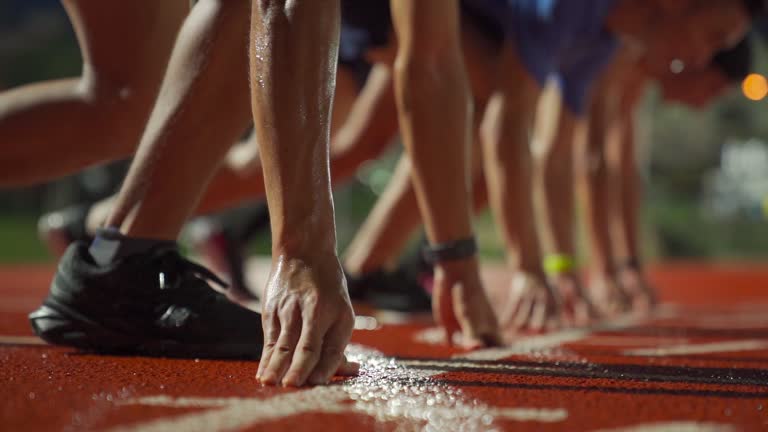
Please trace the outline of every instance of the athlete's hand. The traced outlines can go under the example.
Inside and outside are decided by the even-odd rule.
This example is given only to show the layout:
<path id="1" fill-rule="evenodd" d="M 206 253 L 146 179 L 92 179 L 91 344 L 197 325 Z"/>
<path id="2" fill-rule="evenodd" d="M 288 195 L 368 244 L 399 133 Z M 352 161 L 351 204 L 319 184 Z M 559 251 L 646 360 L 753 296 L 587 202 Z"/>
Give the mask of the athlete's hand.
<path id="1" fill-rule="evenodd" d="M 594 273 L 591 278 L 589 285 L 589 295 L 593 305 L 602 318 L 615 318 L 623 313 L 628 312 L 631 306 L 630 299 L 610 273 Z"/>
<path id="2" fill-rule="evenodd" d="M 631 312 L 641 315 L 646 315 L 651 312 L 657 302 L 655 289 L 649 284 L 643 272 L 639 269 L 631 267 L 626 267 L 618 271 L 617 279 L 620 287 L 628 299 L 630 306 Z"/>
<path id="3" fill-rule="evenodd" d="M 546 284 L 543 279 L 523 272 L 515 272 L 512 278 L 511 287 L 511 296 L 507 304 L 503 319 L 504 329 L 514 332 L 521 331 L 530 331 L 539 332 L 560 326 L 559 306 L 555 295 Z"/>
<path id="4" fill-rule="evenodd" d="M 354 322 L 354 315 L 347 291 L 345 279 L 338 260 L 334 253 L 311 258 L 301 259 L 282 256 L 274 258 L 263 304 L 262 320 L 264 331 L 264 348 L 256 377 L 264 384 L 282 384 L 288 386 L 300 386 L 306 384 L 326 384 L 335 373 L 345 375 L 356 374 L 358 364 L 348 362 L 344 354 L 344 350 L 350 338 Z"/>
<path id="5" fill-rule="evenodd" d="M 561 310 L 562 324 L 566 326 L 585 326 L 590 324 L 598 318 L 598 314 L 585 293 L 579 277 L 575 273 L 569 272 L 553 276 L 550 280 L 556 294 L 560 300 Z"/>
<path id="6" fill-rule="evenodd" d="M 446 331 L 447 342 L 452 343 L 454 333 L 461 330 L 462 346 L 473 349 L 481 347 L 498 345 L 500 341 L 498 325 L 497 321 L 479 277 L 479 270 L 476 258 L 464 260 L 443 262 L 436 265 L 432 300 L 434 317 L 439 324 L 443 326 Z"/>

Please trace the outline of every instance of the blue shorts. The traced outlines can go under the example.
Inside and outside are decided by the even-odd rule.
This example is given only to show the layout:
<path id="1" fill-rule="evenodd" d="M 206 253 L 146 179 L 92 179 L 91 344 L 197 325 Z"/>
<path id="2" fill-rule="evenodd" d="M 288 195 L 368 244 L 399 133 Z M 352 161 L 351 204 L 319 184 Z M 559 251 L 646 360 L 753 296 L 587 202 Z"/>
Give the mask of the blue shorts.
<path id="1" fill-rule="evenodd" d="M 389 43 L 392 31 L 392 24 L 389 0 L 342 0 L 341 5 L 342 21 L 340 33 L 339 58 L 339 65 L 353 69 L 362 87 L 364 83 L 371 66 L 366 58 L 366 54 L 369 50 L 385 46 Z M 495 21 L 486 17 L 470 8 L 465 8 L 462 3 L 462 25 L 469 25 L 494 44 L 501 46 L 504 40 L 504 28 Z"/>
<path id="2" fill-rule="evenodd" d="M 554 77 L 560 81 L 565 105 L 575 114 L 583 114 L 586 109 L 589 89 L 599 73 L 612 57 L 618 45 L 616 38 L 605 29 L 604 19 L 617 0 L 462 0 L 463 8 L 471 11 L 502 31 L 505 39 L 512 43 L 522 64 L 542 87 L 549 78 Z"/>

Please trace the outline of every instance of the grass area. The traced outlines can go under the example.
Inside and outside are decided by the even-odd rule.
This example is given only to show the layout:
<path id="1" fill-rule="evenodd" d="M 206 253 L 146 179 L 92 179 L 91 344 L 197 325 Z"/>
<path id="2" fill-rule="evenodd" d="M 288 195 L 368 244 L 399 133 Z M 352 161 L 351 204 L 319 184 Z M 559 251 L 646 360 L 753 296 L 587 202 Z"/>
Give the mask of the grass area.
<path id="1" fill-rule="evenodd" d="M 38 239 L 36 226 L 37 222 L 37 218 L 32 215 L 0 215 L 0 248 L 0 264 L 7 264 L 37 262 L 47 262 L 52 260 L 52 258 L 43 245 Z"/>
<path id="2" fill-rule="evenodd" d="M 654 224 L 659 240 L 662 256 L 671 257 L 694 257 L 706 259 L 729 260 L 764 260 L 768 255 L 768 223 L 764 220 L 737 218 L 726 220 L 717 220 L 705 217 L 695 203 L 680 198 L 676 199 L 667 198 L 658 200 L 648 213 L 649 218 Z"/>

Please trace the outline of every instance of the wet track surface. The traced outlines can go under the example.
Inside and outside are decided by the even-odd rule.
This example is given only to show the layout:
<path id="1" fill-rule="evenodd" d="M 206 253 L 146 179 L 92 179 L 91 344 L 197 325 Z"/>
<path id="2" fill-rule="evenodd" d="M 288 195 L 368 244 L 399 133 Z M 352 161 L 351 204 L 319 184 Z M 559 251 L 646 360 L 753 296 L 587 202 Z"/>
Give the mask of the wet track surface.
<path id="1" fill-rule="evenodd" d="M 665 304 L 652 318 L 626 318 L 587 330 L 580 329 L 517 337 L 511 345 L 503 348 L 466 352 L 440 344 L 440 333 L 428 324 L 409 323 L 389 324 L 386 316 L 362 320 L 362 327 L 376 329 L 356 330 L 348 353 L 363 364 L 360 377 L 336 381 L 330 386 L 298 389 L 264 388 L 255 382 L 256 362 L 165 359 L 97 355 L 44 345 L 32 335 L 25 315 L 37 306 L 45 294 L 52 269 L 48 267 L 0 268 L 0 430 L 74 430 L 204 431 L 249 430 L 267 431 L 300 430 L 452 431 L 493 430 L 578 431 L 582 430 L 673 431 L 768 430 L 768 269 L 744 267 L 705 267 L 692 264 L 660 267 L 652 272 Z M 503 303 L 505 283 L 499 270 L 487 274 L 497 303 Z"/>

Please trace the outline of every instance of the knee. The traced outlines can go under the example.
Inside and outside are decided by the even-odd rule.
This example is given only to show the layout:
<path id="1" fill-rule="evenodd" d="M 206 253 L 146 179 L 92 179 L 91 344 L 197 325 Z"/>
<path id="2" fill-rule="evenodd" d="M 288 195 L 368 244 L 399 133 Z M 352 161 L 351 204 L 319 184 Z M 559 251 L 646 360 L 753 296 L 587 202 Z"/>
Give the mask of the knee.
<path id="1" fill-rule="evenodd" d="M 112 77 L 106 72 L 86 64 L 79 83 L 79 90 L 85 99 L 95 105 L 102 107 L 120 106 L 121 109 L 131 112 L 138 110 L 144 112 L 149 110 L 153 103 L 160 83 L 134 82 L 122 78 Z"/>

